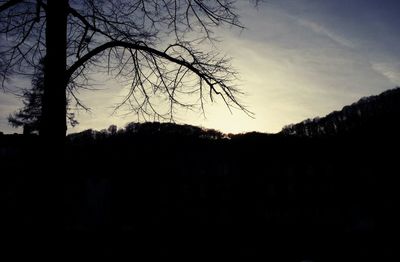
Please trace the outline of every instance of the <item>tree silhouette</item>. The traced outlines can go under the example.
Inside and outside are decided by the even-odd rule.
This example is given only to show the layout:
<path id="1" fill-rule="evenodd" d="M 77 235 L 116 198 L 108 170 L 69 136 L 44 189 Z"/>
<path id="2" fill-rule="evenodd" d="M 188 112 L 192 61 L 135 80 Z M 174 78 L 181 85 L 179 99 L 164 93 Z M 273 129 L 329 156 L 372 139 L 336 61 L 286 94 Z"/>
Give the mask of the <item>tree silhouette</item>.
<path id="1" fill-rule="evenodd" d="M 234 0 L 205 1 L 191 0 L 55 0 L 0 0 L 0 30 L 2 44 L 0 48 L 0 76 L 5 90 L 5 81 L 17 74 L 31 74 L 45 55 L 43 105 L 40 135 L 56 143 L 62 143 L 66 135 L 67 92 L 73 97 L 78 105 L 84 106 L 77 97 L 77 89 L 90 85 L 88 73 L 104 71 L 130 83 L 130 90 L 119 106 L 126 105 L 135 113 L 143 117 L 155 116 L 161 119 L 172 119 L 177 107 L 203 109 L 206 101 L 213 101 L 218 96 L 229 108 L 234 107 L 250 113 L 236 98 L 240 91 L 234 84 L 235 72 L 230 65 L 229 59 L 215 52 L 203 52 L 200 47 L 204 40 L 215 41 L 212 29 L 222 25 L 243 28 L 236 13 Z"/>
<path id="2" fill-rule="evenodd" d="M 25 89 L 22 94 L 23 102 L 23 107 L 16 112 L 12 114 L 8 117 L 9 124 L 14 127 L 23 127 L 23 134 L 30 134 L 34 132 L 39 132 L 41 122 L 42 112 L 42 104 L 44 89 L 44 80 L 43 67 L 40 67 L 33 77 L 32 82 L 32 89 Z M 67 111 L 67 122 L 73 127 L 80 123 L 75 119 L 75 114 Z"/>
<path id="3" fill-rule="evenodd" d="M 23 108 L 19 109 L 19 110 L 8 117 L 8 121 L 11 126 L 16 127 L 23 127 L 23 134 L 31 134 L 32 132 L 39 131 L 42 108 L 41 104 L 43 93 L 43 84 L 38 85 L 34 83 L 36 81 L 32 79 L 32 89 L 28 89 L 24 91 L 22 95 L 23 101 Z"/>
<path id="4" fill-rule="evenodd" d="M 399 114 L 398 104 L 400 100 L 400 87 L 386 91 L 376 96 L 365 97 L 354 103 L 344 107 L 339 111 L 335 111 L 322 118 L 307 119 L 297 124 L 293 124 L 286 126 L 282 129 L 281 133 L 285 135 L 294 135 L 304 137 L 316 137 L 329 136 L 346 135 L 353 133 L 361 134 L 377 132 L 378 134 L 382 129 L 389 133 L 389 130 L 397 130 L 397 121 L 395 121 Z"/>

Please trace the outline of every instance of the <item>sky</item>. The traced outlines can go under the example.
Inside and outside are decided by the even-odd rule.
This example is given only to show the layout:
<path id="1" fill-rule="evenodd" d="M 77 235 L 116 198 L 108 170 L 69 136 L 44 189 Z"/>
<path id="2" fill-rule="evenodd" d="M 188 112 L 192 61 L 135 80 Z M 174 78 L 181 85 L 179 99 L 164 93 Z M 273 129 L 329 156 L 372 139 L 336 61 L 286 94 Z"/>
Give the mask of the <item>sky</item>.
<path id="1" fill-rule="evenodd" d="M 222 40 L 213 47 L 233 58 L 233 65 L 239 73 L 239 79 L 237 83 L 245 93 L 240 99 L 254 114 L 254 119 L 239 111 L 230 112 L 222 103 L 207 105 L 205 116 L 197 112 L 180 111 L 176 116 L 176 123 L 189 124 L 216 129 L 228 133 L 255 131 L 272 133 L 279 132 L 283 126 L 330 113 L 356 101 L 363 97 L 377 94 L 400 85 L 400 10 L 400 0 L 266 0 L 256 8 L 244 0 L 238 0 L 238 12 L 246 29 L 241 31 L 236 29 L 222 28 L 214 32 Z M 97 76 L 93 84 L 97 91 L 82 91 L 78 96 L 92 109 L 90 113 L 82 111 L 77 114 L 80 125 L 69 129 L 70 133 L 92 128 L 99 130 L 114 124 L 123 128 L 127 122 L 137 121 L 137 117 L 122 111 L 114 113 L 113 108 L 121 99 L 126 90 L 114 81 Z M 0 93 L 0 131 L 6 133 L 21 132 L 10 127 L 7 122 L 7 116 L 23 104 L 20 100 L 11 94 Z"/>

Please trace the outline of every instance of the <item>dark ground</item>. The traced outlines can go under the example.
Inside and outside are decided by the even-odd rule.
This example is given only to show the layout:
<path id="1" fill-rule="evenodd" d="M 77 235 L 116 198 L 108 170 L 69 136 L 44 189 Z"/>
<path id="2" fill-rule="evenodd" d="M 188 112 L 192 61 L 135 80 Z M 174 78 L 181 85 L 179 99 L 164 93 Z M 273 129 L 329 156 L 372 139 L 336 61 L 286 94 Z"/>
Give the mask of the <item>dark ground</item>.
<path id="1" fill-rule="evenodd" d="M 38 137 L 0 136 L 2 174 L 1 193 L 4 243 L 1 247 L 14 256 L 29 257 L 46 254 L 62 257 L 128 257 L 132 258 L 166 256 L 191 260 L 198 258 L 256 257 L 276 261 L 381 261 L 392 260 L 398 251 L 396 241 L 398 222 L 397 218 L 398 198 L 398 141 L 392 137 L 375 138 L 359 136 L 320 138 L 296 138 L 252 133 L 227 139 L 209 139 L 177 135 L 118 135 L 96 140 L 83 139 L 68 143 L 62 162 L 56 156 L 49 162 L 42 158 Z M 53 172 L 43 175 L 44 170 Z"/>

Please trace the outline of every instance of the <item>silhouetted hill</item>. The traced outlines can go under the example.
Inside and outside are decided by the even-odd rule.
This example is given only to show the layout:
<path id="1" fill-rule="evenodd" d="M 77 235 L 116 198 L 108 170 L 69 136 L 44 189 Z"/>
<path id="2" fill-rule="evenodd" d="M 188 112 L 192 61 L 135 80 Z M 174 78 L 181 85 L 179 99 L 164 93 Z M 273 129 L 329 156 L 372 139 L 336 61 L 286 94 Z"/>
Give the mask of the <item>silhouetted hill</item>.
<path id="1" fill-rule="evenodd" d="M 397 155 L 393 152 L 399 148 L 397 130 L 399 88 L 378 96 L 364 99 L 322 119 L 305 123 L 306 128 L 292 128 L 297 132 L 285 132 L 275 135 L 254 132 L 234 135 L 187 125 L 164 123 L 131 123 L 119 131 L 114 125 L 102 131 L 88 130 L 68 136 L 64 155 L 54 156 L 55 163 L 43 158 L 41 143 L 38 136 L 0 135 L 1 186 L 3 230 L 18 238 L 11 252 L 16 253 L 23 247 L 26 254 L 38 253 L 43 246 L 34 237 L 42 234 L 40 225 L 51 222 L 56 231 L 55 239 L 73 236 L 67 245 L 58 248 L 73 259 L 81 254 L 115 257 L 122 255 L 137 259 L 139 255 L 151 256 L 180 257 L 190 261 L 199 258 L 255 257 L 270 261 L 391 261 L 398 248 L 392 238 L 397 236 L 398 218 Z M 26 235 L 34 236 L 31 241 Z M 360 136 L 364 139 L 353 139 Z"/>
<path id="2" fill-rule="evenodd" d="M 226 135 L 214 129 L 207 129 L 190 125 L 181 125 L 173 123 L 147 122 L 141 123 L 132 122 L 126 125 L 125 128 L 117 130 L 113 130 L 113 126 L 108 127 L 110 128 L 99 131 L 90 129 L 77 133 L 71 134 L 67 136 L 68 141 L 75 143 L 88 143 L 96 141 L 101 141 L 111 137 L 119 137 L 128 140 L 133 137 L 145 137 L 149 138 L 160 137 L 168 138 L 175 137 L 197 139 L 223 139 Z"/>
<path id="3" fill-rule="evenodd" d="M 322 118 L 308 119 L 300 123 L 287 126 L 282 129 L 281 134 L 305 137 L 314 137 L 342 135 L 372 136 L 389 135 L 397 135 L 399 130 L 400 108 L 400 88 L 396 88 L 384 92 L 380 95 L 363 98 L 352 105 L 346 106 L 340 111 L 333 112 Z"/>

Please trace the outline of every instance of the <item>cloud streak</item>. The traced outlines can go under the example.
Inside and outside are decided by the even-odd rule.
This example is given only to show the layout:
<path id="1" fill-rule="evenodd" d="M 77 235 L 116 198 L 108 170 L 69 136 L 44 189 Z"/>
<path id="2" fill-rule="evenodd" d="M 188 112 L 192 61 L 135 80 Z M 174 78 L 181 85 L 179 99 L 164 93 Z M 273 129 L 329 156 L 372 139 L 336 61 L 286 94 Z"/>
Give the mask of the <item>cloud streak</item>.
<path id="1" fill-rule="evenodd" d="M 313 31 L 314 33 L 327 37 L 334 42 L 342 46 L 350 48 L 354 48 L 355 47 L 354 43 L 331 30 L 328 29 L 320 24 L 307 20 L 301 18 L 297 19 L 297 20 L 300 25 L 305 27 Z"/>
<path id="2" fill-rule="evenodd" d="M 389 80 L 396 85 L 400 86 L 400 63 L 371 63 L 371 65 L 373 69 L 374 70 L 385 77 Z"/>

